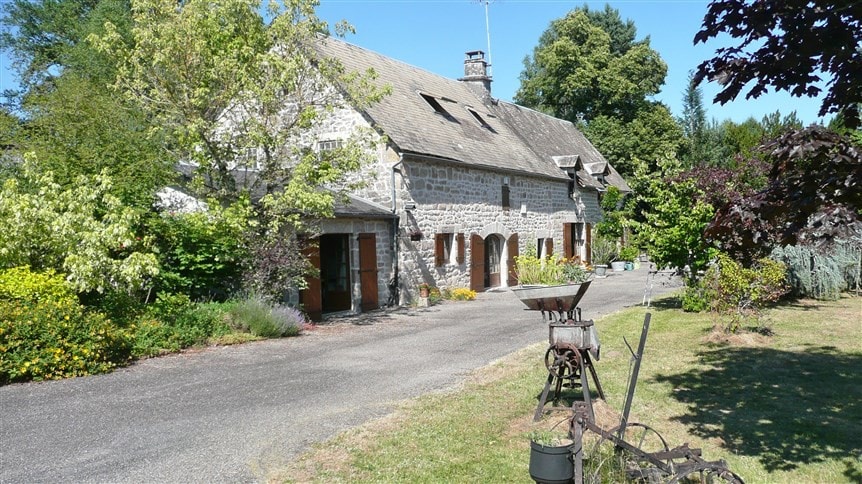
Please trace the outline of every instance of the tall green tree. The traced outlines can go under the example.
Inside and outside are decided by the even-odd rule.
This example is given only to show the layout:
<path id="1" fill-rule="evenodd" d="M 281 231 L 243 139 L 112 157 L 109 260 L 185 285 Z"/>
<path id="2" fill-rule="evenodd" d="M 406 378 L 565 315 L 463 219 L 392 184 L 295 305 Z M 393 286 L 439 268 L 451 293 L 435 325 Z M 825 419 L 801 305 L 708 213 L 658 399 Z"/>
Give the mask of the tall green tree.
<path id="1" fill-rule="evenodd" d="M 161 139 L 153 134 L 151 121 L 139 107 L 107 89 L 116 77 L 117 67 L 114 59 L 97 50 L 88 40 L 88 36 L 103 34 L 106 21 L 117 27 L 120 43 L 130 43 L 131 12 L 128 0 L 16 0 L 4 6 L 2 44 L 14 57 L 22 85 L 18 107 L 25 120 L 15 137 L 15 147 L 21 152 L 33 152 L 41 169 L 53 172 L 56 182 L 66 185 L 72 184 L 80 175 L 93 176 L 104 172 L 115 181 L 110 190 L 126 204 L 146 210 L 152 206 L 154 192 L 176 178 L 172 160 L 164 150 Z"/>
<path id="2" fill-rule="evenodd" d="M 564 17 L 553 21 L 541 37 L 532 54 L 524 60 L 524 69 L 520 77 L 521 85 L 515 96 L 516 102 L 576 123 L 582 128 L 587 136 L 623 174 L 632 174 L 635 159 L 644 159 L 655 163 L 657 153 L 663 155 L 668 149 L 676 153 L 682 134 L 666 107 L 648 99 L 659 92 L 666 76 L 667 66 L 656 51 L 651 48 L 648 39 L 635 41 L 636 31 L 632 21 L 622 21 L 617 10 L 607 7 L 601 12 L 582 7 L 573 10 Z M 624 138 L 636 135 L 642 136 L 636 145 Z"/>
<path id="3" fill-rule="evenodd" d="M 689 82 L 683 94 L 683 111 L 679 121 L 683 131 L 685 141 L 680 152 L 680 158 L 686 167 L 703 166 L 719 166 L 728 158 L 728 150 L 721 145 L 722 131 L 717 122 L 708 122 L 703 101 L 702 89 L 693 81 L 693 72 L 689 77 Z"/>
<path id="4" fill-rule="evenodd" d="M 373 72 L 349 73 L 335 60 L 319 56 L 314 46 L 329 34 L 327 25 L 315 15 L 317 0 L 290 0 L 267 3 L 265 20 L 260 0 L 188 0 L 178 5 L 175 0 L 132 0 L 131 44 L 121 42 L 121 31 L 108 24 L 106 35 L 90 37 L 120 65 L 113 88 L 154 120 L 173 155 L 193 171 L 193 187 L 199 194 L 214 198 L 230 204 L 250 195 L 257 201 L 259 223 L 250 246 L 256 249 L 249 285 L 260 287 L 263 280 L 301 287 L 302 261 L 286 255 L 300 253 L 298 233 L 314 231 L 313 220 L 331 216 L 337 191 L 350 188 L 349 175 L 371 158 L 372 133 L 357 132 L 336 149 L 320 151 L 317 147 L 322 124 L 332 112 L 348 106 L 362 108 L 386 95 L 387 88 L 375 85 Z M 282 274 L 273 274 L 271 263 L 290 259 L 289 266 L 281 266 Z M 266 287 L 277 294 L 286 287 Z M 349 26 L 339 24 L 338 32 L 349 30 Z"/>
<path id="5" fill-rule="evenodd" d="M 330 214 L 333 195 L 320 191 L 320 186 L 336 186 L 365 160 L 366 138 L 356 135 L 342 148 L 321 154 L 316 148 L 315 130 L 331 111 L 349 105 L 362 107 L 382 96 L 384 90 L 373 86 L 373 73 L 347 73 L 335 60 L 318 58 L 313 44 L 329 33 L 326 24 L 315 16 L 315 0 L 294 0 L 268 3 L 268 24 L 260 14 L 260 0 L 190 0 L 179 6 L 172 0 L 134 0 L 133 9 L 132 46 L 116 41 L 120 33 L 109 25 L 109 33 L 97 39 L 100 48 L 116 57 L 121 66 L 114 88 L 153 116 L 177 158 L 196 167 L 200 189 L 225 200 L 235 200 L 245 191 L 264 194 L 262 204 L 277 207 L 279 213 L 296 215 L 290 219 L 297 224 L 304 217 Z M 236 171 L 252 171 L 256 174 L 238 182 Z"/>

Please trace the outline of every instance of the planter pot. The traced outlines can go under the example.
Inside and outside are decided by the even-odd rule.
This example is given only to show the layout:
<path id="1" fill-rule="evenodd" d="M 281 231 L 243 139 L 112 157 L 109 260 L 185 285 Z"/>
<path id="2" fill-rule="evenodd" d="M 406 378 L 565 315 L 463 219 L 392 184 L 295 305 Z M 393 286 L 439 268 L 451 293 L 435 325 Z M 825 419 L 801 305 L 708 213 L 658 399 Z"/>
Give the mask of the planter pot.
<path id="1" fill-rule="evenodd" d="M 428 298 L 430 294 L 430 288 L 427 288 L 423 287 L 419 289 L 419 293 L 420 297 L 424 298 Z"/>
<path id="2" fill-rule="evenodd" d="M 536 482 L 542 484 L 566 484 L 572 482 L 574 471 L 574 467 L 572 457 L 572 449 L 573 445 L 554 447 L 547 447 L 531 441 L 531 449 L 529 467 L 530 477 Z"/>
<path id="3" fill-rule="evenodd" d="M 597 265 L 594 267 L 594 271 L 597 277 L 602 277 L 606 276 L 607 269 L 608 269 L 607 265 Z"/>
<path id="4" fill-rule="evenodd" d="M 574 284 L 550 286 L 521 286 L 512 289 L 513 293 L 531 310 L 552 311 L 568 311 L 576 308 L 578 303 L 581 299 L 591 284 L 591 279 L 581 284 Z"/>
<path id="5" fill-rule="evenodd" d="M 625 270 L 629 271 L 634 270 L 634 262 L 627 261 L 626 263 L 625 261 Z"/>
<path id="6" fill-rule="evenodd" d="M 618 272 L 626 270 L 625 269 L 625 261 L 614 261 L 610 264 L 614 272 Z"/>

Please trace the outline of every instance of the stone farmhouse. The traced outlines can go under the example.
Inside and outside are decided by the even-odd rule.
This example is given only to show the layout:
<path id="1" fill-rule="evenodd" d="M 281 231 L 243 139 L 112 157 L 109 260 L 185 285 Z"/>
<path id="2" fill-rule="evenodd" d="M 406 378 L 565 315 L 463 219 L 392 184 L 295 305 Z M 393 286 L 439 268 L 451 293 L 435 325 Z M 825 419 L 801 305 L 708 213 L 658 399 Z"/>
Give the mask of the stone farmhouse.
<path id="1" fill-rule="evenodd" d="M 468 287 L 477 291 L 515 286 L 514 257 L 536 249 L 540 255 L 557 254 L 589 263 L 592 226 L 601 219 L 599 199 L 609 185 L 630 192 L 624 180 L 573 124 L 515 104 L 494 99 L 483 51 L 466 52 L 463 78 L 452 80 L 331 37 L 319 42 L 319 54 L 339 60 L 349 72 L 373 69 L 392 92 L 380 102 L 364 110 L 340 109 L 327 120 L 319 144 L 320 150 L 347 137 L 354 128 L 372 128 L 382 139 L 373 162 L 360 175 L 369 183 L 349 197 L 350 203 L 336 205 L 335 218 L 323 221 L 318 250 L 308 255 L 321 272 L 299 296 L 304 308 L 314 319 L 328 313 L 368 311 L 389 304 L 402 304 L 418 297 L 418 286 L 423 283 L 442 288 Z"/>

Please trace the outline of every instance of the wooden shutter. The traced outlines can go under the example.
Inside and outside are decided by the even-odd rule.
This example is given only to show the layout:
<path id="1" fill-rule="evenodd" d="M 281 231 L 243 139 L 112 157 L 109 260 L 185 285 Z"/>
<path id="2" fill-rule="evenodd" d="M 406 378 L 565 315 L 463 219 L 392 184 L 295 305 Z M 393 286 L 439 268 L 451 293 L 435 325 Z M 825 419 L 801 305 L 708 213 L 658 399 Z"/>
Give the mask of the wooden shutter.
<path id="1" fill-rule="evenodd" d="M 435 267 L 442 267 L 445 263 L 445 246 L 444 248 L 446 234 L 437 233 L 435 236 Z"/>
<path id="2" fill-rule="evenodd" d="M 465 263 L 465 237 L 463 233 L 459 233 L 456 235 L 457 249 L 457 264 L 461 265 Z"/>
<path id="3" fill-rule="evenodd" d="M 361 307 L 363 311 L 367 311 L 379 308 L 378 290 L 378 276 L 376 246 L 376 235 L 373 233 L 362 233 L 358 235 L 359 247 L 359 272 L 361 295 Z"/>
<path id="4" fill-rule="evenodd" d="M 484 290 L 485 257 L 484 244 L 483 238 L 477 234 L 471 234 L 471 247 L 470 288 L 475 291 L 480 292 Z"/>
<path id="5" fill-rule="evenodd" d="M 565 259 L 570 259 L 574 257 L 574 253 L 573 232 L 573 223 L 563 223 L 563 233 L 564 255 Z"/>
<path id="6" fill-rule="evenodd" d="M 321 281 L 319 277 L 319 272 L 321 266 L 320 259 L 319 245 L 318 241 L 307 241 L 302 252 L 309 262 L 318 272 L 317 276 L 313 276 L 306 277 L 307 288 L 300 292 L 300 302 L 305 312 L 312 321 L 320 321 L 322 318 L 322 292 Z"/>
<path id="7" fill-rule="evenodd" d="M 553 238 L 549 238 L 551 237 L 545 239 L 545 253 L 546 257 L 554 255 L 553 254 L 553 246 L 554 248 Z"/>
<path id="8" fill-rule="evenodd" d="M 507 261 L 508 271 L 508 286 L 514 286 L 518 284 L 518 281 L 516 269 L 516 258 L 519 254 L 519 238 L 517 232 L 509 237 L 507 246 L 508 250 L 508 257 Z"/>
<path id="9" fill-rule="evenodd" d="M 591 224 L 586 222 L 585 227 L 585 249 L 587 265 L 588 264 L 592 265 L 591 242 Z"/>

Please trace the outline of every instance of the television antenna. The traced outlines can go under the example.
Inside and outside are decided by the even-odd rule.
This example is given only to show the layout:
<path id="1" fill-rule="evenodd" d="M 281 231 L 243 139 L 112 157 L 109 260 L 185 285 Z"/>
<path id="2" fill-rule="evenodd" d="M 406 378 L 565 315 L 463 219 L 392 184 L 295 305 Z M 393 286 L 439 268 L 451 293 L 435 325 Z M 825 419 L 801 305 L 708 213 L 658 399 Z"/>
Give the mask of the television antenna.
<path id="1" fill-rule="evenodd" d="M 491 49 L 490 26 L 489 21 L 489 4 L 494 0 L 473 0 L 479 3 L 484 5 L 486 25 L 487 51 L 487 62 L 489 69 L 489 76 L 491 76 L 493 66 L 492 62 Z"/>

